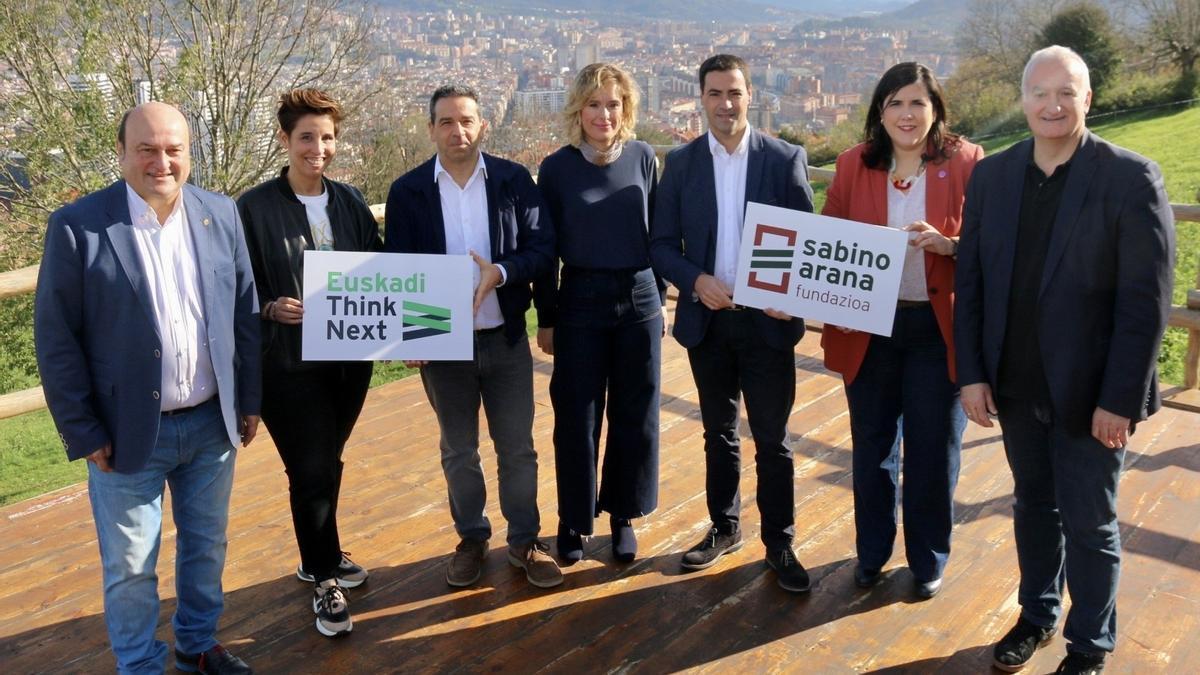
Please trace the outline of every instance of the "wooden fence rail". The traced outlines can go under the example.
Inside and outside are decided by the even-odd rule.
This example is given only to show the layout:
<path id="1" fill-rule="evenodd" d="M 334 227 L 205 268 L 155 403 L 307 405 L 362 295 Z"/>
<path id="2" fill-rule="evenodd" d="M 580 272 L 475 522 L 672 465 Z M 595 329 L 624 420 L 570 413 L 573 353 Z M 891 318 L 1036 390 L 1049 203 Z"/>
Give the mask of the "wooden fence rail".
<path id="1" fill-rule="evenodd" d="M 1188 347 L 1185 359 L 1185 378 L 1183 387 L 1170 392 L 1189 400 L 1178 407 L 1190 410 L 1200 411 L 1200 396 L 1195 391 L 1200 380 L 1200 274 L 1196 282 L 1197 290 L 1188 291 L 1186 306 L 1172 306 L 1169 321 L 1170 326 L 1188 329 Z M 45 400 L 40 386 L 26 390 L 0 395 L 0 420 L 45 408 Z M 0 299 L 33 292 L 36 285 L 38 265 L 28 267 L 0 274 Z M 1176 221 L 1200 222 L 1200 204 L 1171 204 Z M 810 177 L 814 182 L 829 182 L 835 174 L 833 170 L 814 167 L 809 167 Z M 371 205 L 372 212 L 377 221 L 383 222 L 384 204 Z"/>

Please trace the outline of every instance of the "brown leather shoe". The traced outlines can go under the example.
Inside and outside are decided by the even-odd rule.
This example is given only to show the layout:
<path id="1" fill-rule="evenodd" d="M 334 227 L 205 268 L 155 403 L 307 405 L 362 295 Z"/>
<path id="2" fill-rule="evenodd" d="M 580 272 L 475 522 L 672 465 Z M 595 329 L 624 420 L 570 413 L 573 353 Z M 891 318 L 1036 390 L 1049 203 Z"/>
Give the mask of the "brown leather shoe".
<path id="1" fill-rule="evenodd" d="M 488 549 L 488 544 L 486 540 L 462 539 L 458 545 L 447 566 L 446 581 L 450 586 L 459 587 L 469 586 L 477 582 L 481 577 L 483 565 Z"/>
<path id="2" fill-rule="evenodd" d="M 533 585 L 540 588 L 548 588 L 556 586 L 562 583 L 563 577 L 558 565 L 549 554 L 549 549 L 547 545 L 536 539 L 524 545 L 508 547 L 508 558 L 511 565 L 525 569 L 527 580 Z"/>

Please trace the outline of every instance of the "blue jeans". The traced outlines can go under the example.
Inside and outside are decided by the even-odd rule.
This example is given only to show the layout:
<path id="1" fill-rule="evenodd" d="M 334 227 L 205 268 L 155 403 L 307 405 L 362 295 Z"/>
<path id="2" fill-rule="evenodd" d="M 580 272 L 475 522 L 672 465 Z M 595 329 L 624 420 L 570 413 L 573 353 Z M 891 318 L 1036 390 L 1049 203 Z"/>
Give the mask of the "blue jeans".
<path id="1" fill-rule="evenodd" d="M 479 453 L 479 408 L 482 403 L 497 455 L 499 494 L 501 511 L 508 524 L 507 541 L 510 546 L 524 545 L 535 539 L 540 529 L 540 518 L 537 502 L 537 458 L 532 439 L 533 404 L 532 359 L 527 337 L 509 345 L 502 330 L 475 332 L 475 359 L 471 361 L 433 361 L 421 368 L 422 382 L 439 423 L 441 461 L 448 488 L 451 513 L 458 535 L 463 539 L 488 540 L 493 532 L 486 514 L 486 488 Z"/>
<path id="2" fill-rule="evenodd" d="M 941 578 L 950 553 L 954 497 L 960 466 L 961 441 L 966 422 L 957 386 L 949 378 L 946 346 L 931 306 L 897 308 L 892 336 L 873 336 L 856 378 L 846 387 L 853 443 L 852 453 L 857 555 L 863 567 L 880 571 L 891 557 L 897 530 L 897 504 L 903 504 L 905 549 L 908 565 L 917 581 L 926 582 Z M 899 482 L 903 465 L 903 489 Z"/>
<path id="3" fill-rule="evenodd" d="M 1117 632 L 1116 601 L 1120 567 L 1120 533 L 1116 510 L 1117 488 L 1126 448 L 1109 449 L 1091 436 L 1071 433 L 1056 421 L 1049 405 L 1001 397 L 996 400 L 1007 458 L 1014 478 L 1014 533 L 1021 576 L 1018 596 L 1023 618 L 1040 627 L 1054 626 L 1061 613 L 1064 581 L 1073 601 L 1062 633 L 1071 650 L 1095 654 L 1113 651 Z"/>
<path id="4" fill-rule="evenodd" d="M 174 521 L 176 526 L 176 583 L 177 607 L 172 621 L 177 649 L 191 655 L 214 647 L 217 624 L 223 609 L 222 574 L 226 550 L 226 529 L 236 450 L 230 445 L 216 397 L 187 413 L 162 417 L 157 443 L 145 467 L 135 474 L 104 473 L 89 463 L 89 495 L 96 524 L 103 570 L 105 620 L 119 673 L 163 673 L 167 646 L 154 638 L 159 612 L 157 564 L 161 535 L 164 483 L 170 485 Z"/>

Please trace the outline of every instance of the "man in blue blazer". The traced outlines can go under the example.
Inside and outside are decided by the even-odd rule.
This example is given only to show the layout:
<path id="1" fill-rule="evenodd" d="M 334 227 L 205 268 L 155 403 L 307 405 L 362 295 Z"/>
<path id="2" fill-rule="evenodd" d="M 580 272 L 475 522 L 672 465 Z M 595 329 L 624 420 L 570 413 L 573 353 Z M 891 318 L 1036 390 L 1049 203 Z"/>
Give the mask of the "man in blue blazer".
<path id="1" fill-rule="evenodd" d="M 488 124 L 481 116 L 476 92 L 463 85 L 446 85 L 435 91 L 430 100 L 430 134 L 438 153 L 427 162 L 397 179 L 390 188 L 385 209 L 385 252 L 471 255 L 478 266 L 474 302 L 474 361 L 409 362 L 420 367 L 423 384 L 441 428 L 441 458 L 448 489 L 451 513 L 460 542 L 447 565 L 446 583 L 457 588 L 472 585 L 480 578 L 492 530 L 486 511 L 486 489 L 478 451 L 478 411 L 482 403 L 497 454 L 501 511 L 508 522 L 508 560 L 525 571 L 529 583 L 546 588 L 562 583 L 561 572 L 539 537 L 540 517 L 537 502 L 537 459 L 532 440 L 533 401 L 532 360 L 524 319 L 532 298 L 530 283 L 550 270 L 554 260 L 554 233 L 535 184 L 525 167 L 479 151 Z"/>
<path id="2" fill-rule="evenodd" d="M 103 567 L 105 619 L 120 673 L 163 672 L 167 646 L 154 638 L 159 612 L 156 567 L 161 531 L 163 483 L 170 483 L 176 529 L 176 609 L 173 622 L 177 668 L 208 673 L 250 673 L 249 667 L 218 645 L 215 635 L 223 604 L 221 578 L 225 556 L 227 514 L 237 444 L 248 444 L 257 430 L 260 399 L 259 322 L 252 272 L 233 200 L 186 185 L 190 165 L 188 124 L 177 109 L 161 103 L 148 103 L 130 110 L 120 122 L 117 147 L 123 179 L 56 211 L 49 219 L 35 300 L 35 345 L 46 401 L 69 459 L 88 459 L 89 489 Z"/>
<path id="3" fill-rule="evenodd" d="M 1174 251 L 1173 219 L 1160 171 L 1153 162 L 1092 135 L 1084 125 L 1091 98 L 1087 66 L 1075 52 L 1055 45 L 1034 53 L 1025 68 L 1022 84 L 1023 107 L 1033 137 L 979 163 L 968 186 L 957 265 L 955 323 L 958 377 L 967 418 L 988 428 L 997 414 L 1014 480 L 1014 530 L 1021 573 L 1018 622 L 996 645 L 993 662 L 1001 670 L 1018 671 L 1056 631 L 1065 581 L 1073 601 L 1064 629 L 1069 651 L 1058 673 L 1099 673 L 1116 640 L 1115 604 L 1120 562 L 1116 493 L 1127 440 L 1135 425 L 1160 407 L 1155 364 L 1169 309 Z"/>
<path id="4" fill-rule="evenodd" d="M 777 573 L 779 585 L 792 592 L 808 591 L 810 578 L 791 550 L 794 533 L 794 466 L 787 440 L 787 423 L 795 391 L 794 347 L 804 333 L 804 321 L 773 310 L 763 311 L 733 304 L 732 297 L 746 201 L 812 212 L 813 206 L 804 150 L 756 131 L 748 125 L 747 112 L 751 99 L 750 74 L 744 59 L 718 53 L 700 66 L 699 77 L 709 132 L 669 154 L 657 196 L 651 230 L 651 261 L 656 272 L 679 288 L 673 335 L 686 348 L 698 390 L 705 439 L 707 504 L 712 525 L 702 541 L 684 555 L 682 564 L 685 569 L 705 569 L 743 545 L 740 523 L 740 441 L 738 435 L 739 398 L 743 396 L 756 451 L 757 493 L 767 565 Z"/>

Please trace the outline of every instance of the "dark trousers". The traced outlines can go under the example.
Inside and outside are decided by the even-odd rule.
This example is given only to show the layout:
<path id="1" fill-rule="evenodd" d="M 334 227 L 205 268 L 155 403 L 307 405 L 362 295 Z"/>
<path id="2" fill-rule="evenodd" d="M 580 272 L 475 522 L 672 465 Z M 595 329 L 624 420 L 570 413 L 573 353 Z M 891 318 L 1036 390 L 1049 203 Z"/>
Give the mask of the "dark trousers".
<path id="1" fill-rule="evenodd" d="M 1070 434 L 1054 419 L 1050 406 L 1002 397 L 997 402 L 1007 458 L 1014 477 L 1014 531 L 1021 576 L 1018 598 L 1024 618 L 1038 626 L 1054 626 L 1061 613 L 1064 581 L 1072 600 L 1063 633 L 1072 650 L 1091 653 L 1112 652 L 1116 637 L 1116 601 L 1120 564 L 1120 535 L 1116 511 L 1117 489 L 1125 449 L 1109 449 L 1090 436 Z"/>
<path id="2" fill-rule="evenodd" d="M 663 320 L 660 296 L 652 270 L 585 270 L 564 267 L 554 339 L 554 372 L 549 387 L 555 415 L 554 440 L 560 523 L 583 536 L 593 534 L 593 518 L 604 510 L 616 517 L 630 519 L 651 513 L 657 506 L 659 434 L 660 359 Z M 597 469 L 601 435 L 606 409 L 608 424 L 599 491 L 597 495 Z"/>
<path id="3" fill-rule="evenodd" d="M 297 371 L 269 371 L 264 373 L 263 384 L 262 418 L 283 461 L 289 481 L 291 511 L 303 569 L 319 581 L 332 577 L 342 557 L 336 516 L 343 468 L 342 452 L 363 405 L 371 378 L 372 363 L 347 362 L 343 363 L 324 363 Z"/>
<path id="4" fill-rule="evenodd" d="M 882 569 L 892 555 L 897 528 L 897 501 L 903 503 L 905 548 L 908 565 L 915 578 L 925 583 L 941 577 L 949 555 L 953 520 L 953 497 L 959 473 L 962 434 L 966 423 L 957 387 L 949 378 L 946 347 L 931 306 L 897 309 L 892 336 L 872 336 L 865 358 L 854 381 L 846 386 L 853 443 L 853 480 L 857 556 L 864 568 Z M 903 460 L 901 464 L 901 438 L 903 442 Z M 903 490 L 899 485 L 903 468 Z"/>
<path id="5" fill-rule="evenodd" d="M 701 343 L 687 351 L 698 390 L 705 443 L 707 504 L 714 527 L 728 534 L 740 528 L 740 443 L 738 434 L 739 400 L 743 396 L 751 434 L 754 440 L 757 475 L 757 501 L 762 521 L 762 540 L 769 551 L 789 546 L 794 536 L 794 470 L 792 454 L 787 442 L 787 422 L 795 397 L 795 352 L 771 347 L 756 329 L 754 318 L 755 309 L 715 311 Z"/>

